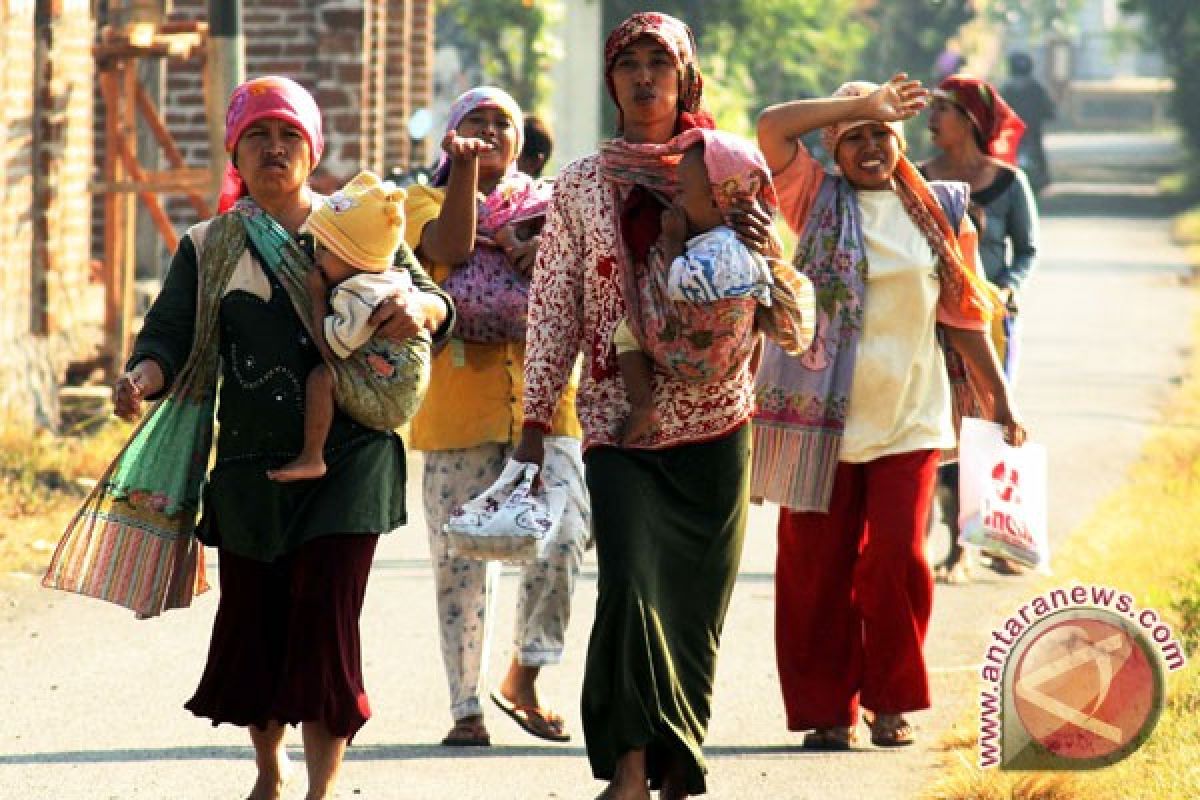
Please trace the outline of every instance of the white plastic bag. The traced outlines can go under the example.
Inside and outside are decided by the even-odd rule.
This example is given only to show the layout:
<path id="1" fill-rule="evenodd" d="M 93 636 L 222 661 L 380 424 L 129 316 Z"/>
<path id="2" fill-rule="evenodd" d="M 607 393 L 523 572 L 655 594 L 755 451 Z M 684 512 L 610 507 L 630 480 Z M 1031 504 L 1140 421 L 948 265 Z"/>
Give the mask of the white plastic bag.
<path id="1" fill-rule="evenodd" d="M 523 563 L 536 559 L 544 543 L 550 540 L 564 513 L 567 497 L 565 488 L 543 486 L 540 493 L 532 494 L 532 484 L 539 470 L 536 465 L 514 461 L 510 459 L 498 479 L 481 494 L 454 511 L 444 526 L 452 554 L 462 557 Z"/>
<path id="2" fill-rule="evenodd" d="M 1049 574 L 1049 550 L 1047 526 L 1047 489 L 1046 452 L 1043 445 L 1026 442 L 1022 447 L 1011 447 L 1004 442 L 1002 425 L 967 417 L 962 420 L 959 444 L 960 543 L 977 547 Z"/>

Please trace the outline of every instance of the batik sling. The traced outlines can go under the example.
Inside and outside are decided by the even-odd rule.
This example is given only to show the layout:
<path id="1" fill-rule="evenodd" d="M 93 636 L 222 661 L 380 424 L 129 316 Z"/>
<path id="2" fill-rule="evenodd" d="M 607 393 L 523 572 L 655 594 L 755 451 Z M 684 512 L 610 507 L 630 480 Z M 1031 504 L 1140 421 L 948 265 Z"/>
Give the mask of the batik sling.
<path id="1" fill-rule="evenodd" d="M 173 385 L 143 419 L 66 528 L 43 581 L 43 585 L 112 602 L 135 611 L 142 618 L 155 616 L 168 609 L 188 607 L 194 595 L 209 589 L 205 574 L 203 548 L 194 535 L 202 488 L 211 449 L 218 365 L 217 326 L 221 296 L 245 247 L 245 230 L 238 215 L 226 214 L 211 221 L 199 253 L 197 276 L 198 308 L 191 352 Z"/>

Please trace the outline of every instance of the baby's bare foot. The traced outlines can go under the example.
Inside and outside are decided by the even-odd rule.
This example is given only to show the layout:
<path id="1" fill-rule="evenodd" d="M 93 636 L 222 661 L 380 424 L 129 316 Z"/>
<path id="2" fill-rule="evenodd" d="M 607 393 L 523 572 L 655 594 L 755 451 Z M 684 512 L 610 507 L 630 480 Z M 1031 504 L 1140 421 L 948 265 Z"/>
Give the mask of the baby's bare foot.
<path id="1" fill-rule="evenodd" d="M 327 469 L 323 459 L 319 457 L 315 460 L 307 459 L 300 457 L 277 469 L 267 471 L 268 478 L 278 482 L 287 482 L 316 479 L 324 476 Z"/>

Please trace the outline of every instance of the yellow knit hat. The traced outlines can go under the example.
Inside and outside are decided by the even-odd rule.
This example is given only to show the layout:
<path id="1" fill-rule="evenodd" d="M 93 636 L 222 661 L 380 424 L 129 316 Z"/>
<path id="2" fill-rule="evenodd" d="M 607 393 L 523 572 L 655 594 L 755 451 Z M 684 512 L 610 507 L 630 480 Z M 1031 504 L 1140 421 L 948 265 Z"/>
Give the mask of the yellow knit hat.
<path id="1" fill-rule="evenodd" d="M 384 183 L 374 172 L 363 170 L 342 188 L 323 200 L 308 216 L 307 227 L 320 244 L 351 265 L 365 272 L 380 273 L 390 268 L 396 251 L 403 239 L 405 221 L 403 208 L 406 192 L 389 181 Z"/>

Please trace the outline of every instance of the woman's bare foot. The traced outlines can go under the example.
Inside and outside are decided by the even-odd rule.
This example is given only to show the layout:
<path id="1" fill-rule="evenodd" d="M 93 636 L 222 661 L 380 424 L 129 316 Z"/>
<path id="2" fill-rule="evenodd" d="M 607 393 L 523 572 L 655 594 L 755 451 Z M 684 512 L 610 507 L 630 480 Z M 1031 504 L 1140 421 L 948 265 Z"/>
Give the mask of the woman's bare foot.
<path id="1" fill-rule="evenodd" d="M 270 722 L 266 728 L 261 729 L 253 725 L 249 726 L 250 737 L 255 751 L 256 781 L 247 800 L 280 800 L 284 788 L 290 777 L 292 769 L 284 744 L 284 727 L 276 722 Z"/>
<path id="2" fill-rule="evenodd" d="M 308 458 L 303 455 L 277 469 L 266 471 L 269 479 L 280 482 L 287 482 L 316 479 L 323 477 L 326 473 L 327 468 L 322 456 L 318 454 L 315 459 Z"/>
<path id="3" fill-rule="evenodd" d="M 621 445 L 626 446 L 636 444 L 656 432 L 661 424 L 661 417 L 654 405 L 644 407 L 634 406 L 626 420 L 621 435 Z"/>
<path id="4" fill-rule="evenodd" d="M 284 789 L 292 773 L 292 767 L 285 753 L 281 757 L 280 762 L 273 768 L 259 771 L 255 784 L 246 800 L 281 800 Z"/>
<path id="5" fill-rule="evenodd" d="M 642 786 L 640 792 L 636 786 L 617 787 L 614 781 L 599 795 L 597 796 L 596 800 L 651 800 L 651 796 L 647 787 Z"/>

